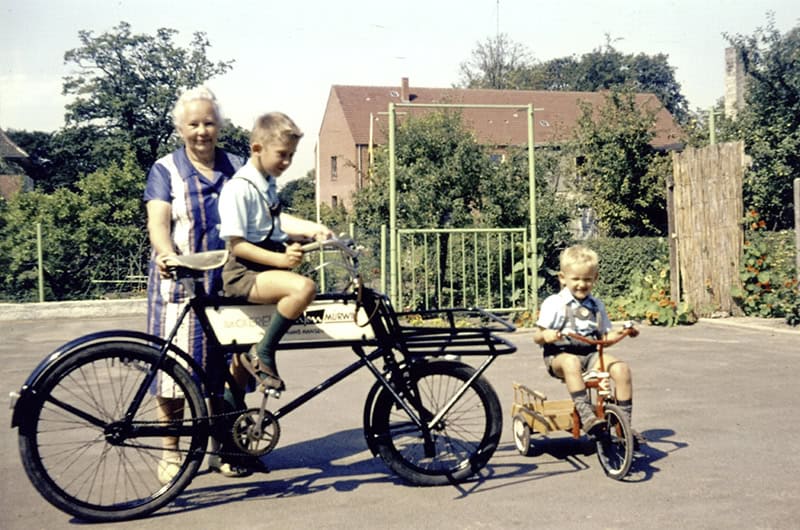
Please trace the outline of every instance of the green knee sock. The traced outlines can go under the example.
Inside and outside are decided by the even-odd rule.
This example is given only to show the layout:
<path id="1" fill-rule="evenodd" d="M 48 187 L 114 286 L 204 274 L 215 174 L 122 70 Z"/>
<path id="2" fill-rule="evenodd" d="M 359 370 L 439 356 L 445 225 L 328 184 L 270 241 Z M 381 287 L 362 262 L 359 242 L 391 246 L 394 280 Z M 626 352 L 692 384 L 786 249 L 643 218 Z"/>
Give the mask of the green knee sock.
<path id="1" fill-rule="evenodd" d="M 260 361 L 278 374 L 275 361 L 275 352 L 281 339 L 293 324 L 294 320 L 285 317 L 276 311 L 269 325 L 265 331 L 265 335 L 256 346 L 256 351 Z"/>
<path id="2" fill-rule="evenodd" d="M 238 395 L 229 388 L 225 387 L 223 399 L 225 403 L 226 408 L 230 411 L 235 411 L 242 410 L 245 408 L 243 395 Z"/>

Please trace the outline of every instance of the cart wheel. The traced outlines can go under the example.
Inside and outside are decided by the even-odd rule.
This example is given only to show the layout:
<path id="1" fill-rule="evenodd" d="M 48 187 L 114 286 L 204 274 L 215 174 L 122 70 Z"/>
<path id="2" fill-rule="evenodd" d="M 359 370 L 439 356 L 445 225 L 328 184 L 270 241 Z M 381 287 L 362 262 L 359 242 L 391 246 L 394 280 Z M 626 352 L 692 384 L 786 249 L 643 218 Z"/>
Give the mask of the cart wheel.
<path id="1" fill-rule="evenodd" d="M 529 456 L 531 449 L 531 429 L 523 415 L 519 414 L 514 416 L 512 424 L 514 441 L 516 447 L 519 453 L 523 456 Z"/>

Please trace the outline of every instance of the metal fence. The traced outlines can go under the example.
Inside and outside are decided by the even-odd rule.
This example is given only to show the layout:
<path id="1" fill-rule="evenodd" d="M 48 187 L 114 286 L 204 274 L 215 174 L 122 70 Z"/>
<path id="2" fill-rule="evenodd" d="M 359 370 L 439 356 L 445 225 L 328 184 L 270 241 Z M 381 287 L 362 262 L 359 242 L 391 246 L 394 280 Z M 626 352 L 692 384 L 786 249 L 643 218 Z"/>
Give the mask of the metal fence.
<path id="1" fill-rule="evenodd" d="M 411 310 L 450 307 L 480 307 L 492 311 L 521 311 L 529 308 L 529 259 L 527 230 L 523 228 L 511 229 L 398 229 L 397 267 L 399 278 L 397 307 Z"/>

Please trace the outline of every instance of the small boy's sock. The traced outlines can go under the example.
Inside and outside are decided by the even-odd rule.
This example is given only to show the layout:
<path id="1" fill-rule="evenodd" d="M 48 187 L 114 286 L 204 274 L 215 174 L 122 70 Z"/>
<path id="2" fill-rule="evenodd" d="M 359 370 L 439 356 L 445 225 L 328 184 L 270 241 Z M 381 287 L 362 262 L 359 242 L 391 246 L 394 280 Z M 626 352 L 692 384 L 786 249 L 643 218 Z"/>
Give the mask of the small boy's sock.
<path id="1" fill-rule="evenodd" d="M 630 400 L 621 400 L 617 401 L 617 404 L 622 411 L 625 415 L 629 425 L 632 425 L 632 399 Z"/>
<path id="2" fill-rule="evenodd" d="M 590 402 L 589 401 L 585 391 L 578 392 L 575 392 L 570 394 L 574 403 L 582 424 L 585 425 L 591 424 L 596 418 L 594 410 Z"/>
<path id="3" fill-rule="evenodd" d="M 278 344 L 284 335 L 293 324 L 294 320 L 285 317 L 276 311 L 260 342 L 256 346 L 256 351 L 260 361 L 265 365 L 278 374 L 275 361 L 275 353 Z"/>

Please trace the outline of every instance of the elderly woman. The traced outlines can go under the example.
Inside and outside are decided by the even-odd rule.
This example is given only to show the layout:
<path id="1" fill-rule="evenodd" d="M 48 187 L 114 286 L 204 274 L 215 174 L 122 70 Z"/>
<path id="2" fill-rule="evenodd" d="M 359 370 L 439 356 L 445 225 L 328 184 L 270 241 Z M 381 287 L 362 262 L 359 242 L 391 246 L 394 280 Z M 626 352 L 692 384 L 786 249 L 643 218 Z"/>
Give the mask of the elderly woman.
<path id="1" fill-rule="evenodd" d="M 243 158 L 217 148 L 218 134 L 223 121 L 215 96 L 208 88 L 201 86 L 185 91 L 179 98 L 172 112 L 175 127 L 183 142 L 184 146 L 157 160 L 149 172 L 144 197 L 147 213 L 147 227 L 152 248 L 152 256 L 149 271 L 147 325 L 148 332 L 163 337 L 174 324 L 187 295 L 166 273 L 164 258 L 170 255 L 225 249 L 224 241 L 219 238 L 219 219 L 217 198 L 223 186 L 244 163 Z M 206 366 L 206 340 L 197 319 L 192 316 L 184 322 L 175 340 L 176 344 L 192 356 L 202 366 Z M 160 381 L 158 392 L 161 418 L 182 418 L 183 398 L 172 381 Z M 177 437 L 168 437 L 163 439 L 164 449 L 158 468 L 159 479 L 166 483 L 174 476 L 181 461 Z M 210 455 L 209 460 L 210 469 L 228 476 L 243 476 L 249 472 L 245 466 L 224 462 L 218 455 Z M 211 293 L 221 290 L 221 270 L 206 272 L 205 289 Z"/>

